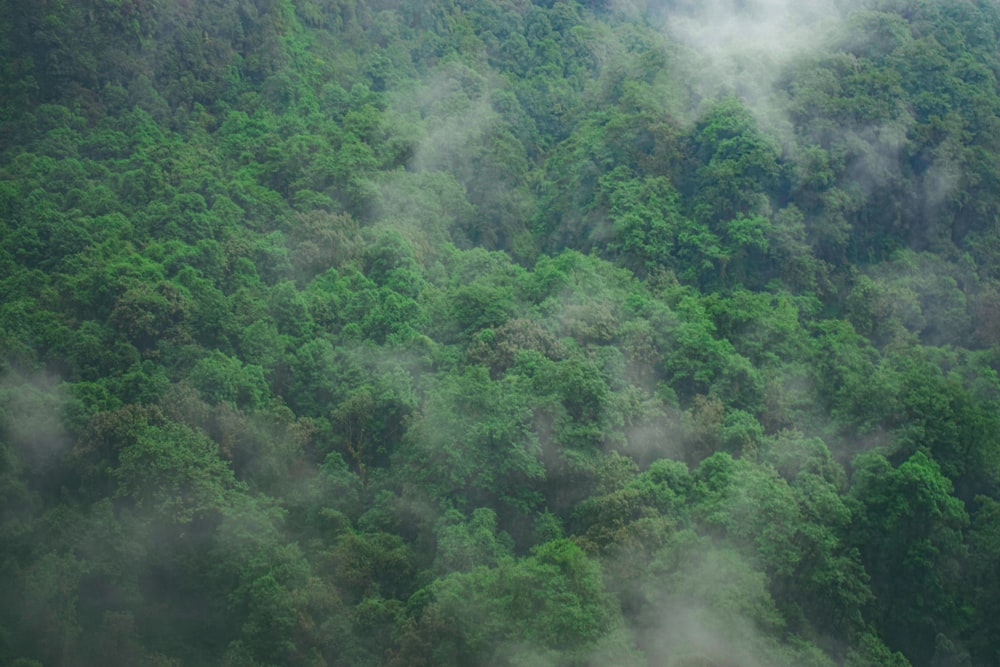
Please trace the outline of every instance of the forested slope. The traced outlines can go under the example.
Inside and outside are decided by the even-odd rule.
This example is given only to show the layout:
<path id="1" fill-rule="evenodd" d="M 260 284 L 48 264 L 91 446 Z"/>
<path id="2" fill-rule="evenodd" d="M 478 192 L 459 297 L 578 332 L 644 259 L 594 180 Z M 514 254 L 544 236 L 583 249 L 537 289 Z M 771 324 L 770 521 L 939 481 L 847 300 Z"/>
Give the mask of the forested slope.
<path id="1" fill-rule="evenodd" d="M 0 663 L 7 665 L 617 666 L 986 666 L 1000 663 L 1000 13 L 990 0 L 663 3 L 385 0 L 0 0 Z"/>

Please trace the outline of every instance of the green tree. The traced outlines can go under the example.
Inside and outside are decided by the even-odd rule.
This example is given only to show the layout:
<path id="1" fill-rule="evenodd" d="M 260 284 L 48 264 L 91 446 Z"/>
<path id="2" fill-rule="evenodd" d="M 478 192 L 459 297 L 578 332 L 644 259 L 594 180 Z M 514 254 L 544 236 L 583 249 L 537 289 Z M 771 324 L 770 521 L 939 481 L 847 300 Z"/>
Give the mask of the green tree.
<path id="1" fill-rule="evenodd" d="M 420 600 L 419 617 L 403 637 L 399 654 L 391 664 L 436 665 L 523 664 L 527 661 L 541 661 L 545 664 L 568 665 L 577 664 L 589 655 L 605 652 L 621 664 L 638 664 L 634 651 L 629 649 L 620 617 L 610 598 L 603 590 L 599 566 L 567 539 L 538 545 L 527 558 L 503 561 L 497 568 L 480 567 L 466 573 L 456 573 L 437 580 L 414 597 Z"/>
<path id="2" fill-rule="evenodd" d="M 497 500 L 522 511 L 532 508 L 538 501 L 536 484 L 544 479 L 545 471 L 541 461 L 537 437 L 531 429 L 532 410 L 527 402 L 530 396 L 523 380 L 510 376 L 494 383 L 483 366 L 470 366 L 461 373 L 440 378 L 422 406 L 420 417 L 414 420 L 406 434 L 400 456 L 410 473 L 432 496 L 440 499 L 453 498 L 460 505 L 486 505 Z"/>
<path id="3" fill-rule="evenodd" d="M 776 141 L 759 130 L 749 111 L 735 98 L 728 98 L 714 105 L 699 122 L 692 137 L 693 151 L 698 163 L 690 187 L 693 194 L 693 211 L 696 218 L 710 224 L 717 224 L 743 217 L 752 220 L 757 216 L 770 213 L 769 193 L 773 192 L 780 176 L 780 150 Z"/>
<path id="4" fill-rule="evenodd" d="M 935 462 L 918 451 L 895 468 L 879 453 L 862 454 L 855 460 L 850 495 L 855 518 L 847 540 L 860 551 L 863 564 L 871 577 L 871 586 L 876 598 L 873 620 L 890 647 L 897 648 L 912 661 L 922 665 L 934 654 L 934 638 L 939 634 L 956 637 L 965 627 L 961 590 L 956 585 L 966 558 L 966 547 L 962 539 L 970 521 L 961 502 L 952 495 L 952 486 Z"/>

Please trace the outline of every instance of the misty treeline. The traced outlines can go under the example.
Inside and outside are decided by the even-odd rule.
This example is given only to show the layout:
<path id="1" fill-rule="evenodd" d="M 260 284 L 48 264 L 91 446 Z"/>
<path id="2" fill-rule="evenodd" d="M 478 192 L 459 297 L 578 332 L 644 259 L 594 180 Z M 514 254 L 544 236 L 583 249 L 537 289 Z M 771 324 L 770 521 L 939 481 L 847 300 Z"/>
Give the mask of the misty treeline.
<path id="1" fill-rule="evenodd" d="M 540 666 L 943 667 L 1000 664 L 1000 9 L 990 0 L 598 2 L 503 0 L 0 0 L 0 664 L 18 666 Z"/>

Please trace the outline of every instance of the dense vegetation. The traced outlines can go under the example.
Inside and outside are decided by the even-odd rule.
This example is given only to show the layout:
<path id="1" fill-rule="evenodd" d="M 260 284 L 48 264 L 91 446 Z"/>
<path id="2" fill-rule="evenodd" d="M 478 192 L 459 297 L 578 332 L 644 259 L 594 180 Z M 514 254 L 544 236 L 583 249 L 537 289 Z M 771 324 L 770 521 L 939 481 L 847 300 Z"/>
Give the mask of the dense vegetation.
<path id="1" fill-rule="evenodd" d="M 890 0 L 823 8 L 737 2 L 716 16 L 680 0 L 653 6 L 517 0 L 0 0 L 0 663 L 7 665 L 647 666 L 956 666 L 1000 664 L 1000 9 L 990 0 Z M 763 37 L 778 15 L 791 23 Z"/>

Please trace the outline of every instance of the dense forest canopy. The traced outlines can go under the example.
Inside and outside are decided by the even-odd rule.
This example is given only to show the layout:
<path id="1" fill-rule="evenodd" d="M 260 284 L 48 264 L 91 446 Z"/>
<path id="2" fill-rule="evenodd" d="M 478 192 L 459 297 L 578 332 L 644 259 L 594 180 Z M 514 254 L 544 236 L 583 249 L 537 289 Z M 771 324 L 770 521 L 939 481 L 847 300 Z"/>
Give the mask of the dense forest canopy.
<path id="1" fill-rule="evenodd" d="M 688 0 L 578 2 L 574 0 L 0 0 L 0 663 L 13 666 L 534 666 L 948 667 L 1000 665 L 1000 6 L 989 0 Z"/>

